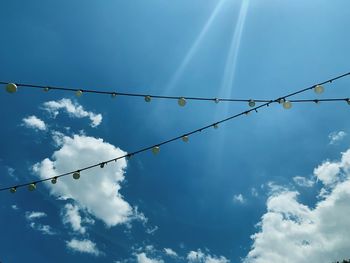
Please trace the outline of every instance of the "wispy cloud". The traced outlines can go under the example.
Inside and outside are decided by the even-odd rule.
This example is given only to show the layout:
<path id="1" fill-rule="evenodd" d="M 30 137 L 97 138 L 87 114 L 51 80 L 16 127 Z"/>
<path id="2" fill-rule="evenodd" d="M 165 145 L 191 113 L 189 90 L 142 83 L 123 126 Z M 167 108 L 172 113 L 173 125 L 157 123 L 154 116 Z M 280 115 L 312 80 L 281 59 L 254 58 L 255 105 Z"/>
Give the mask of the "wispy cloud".
<path id="1" fill-rule="evenodd" d="M 237 194 L 239 195 L 235 195 L 233 196 L 233 200 L 235 203 L 239 203 L 241 204 L 245 203 L 245 199 L 242 194 Z"/>
<path id="2" fill-rule="evenodd" d="M 27 220 L 32 220 L 42 218 L 47 216 L 48 215 L 44 212 L 37 212 L 31 211 L 33 212 L 27 212 L 26 211 L 25 216 Z"/>
<path id="3" fill-rule="evenodd" d="M 329 144 L 332 145 L 336 144 L 342 140 L 347 136 L 347 133 L 343 131 L 338 131 L 340 132 L 333 132 L 328 135 L 329 140 L 330 140 Z"/>
<path id="4" fill-rule="evenodd" d="M 293 181 L 298 185 L 302 187 L 311 187 L 313 186 L 315 182 L 313 180 L 305 178 L 306 177 L 296 176 L 294 178 L 293 176 Z"/>
<path id="5" fill-rule="evenodd" d="M 62 100 L 54 101 L 49 101 L 44 103 L 43 105 L 43 109 L 49 112 L 54 117 L 55 117 L 59 114 L 59 110 L 63 110 L 68 113 L 69 116 L 75 118 L 86 118 L 86 117 L 90 119 L 92 127 L 96 127 L 101 124 L 102 120 L 102 116 L 101 114 L 97 114 L 90 111 L 86 111 L 81 105 L 75 102 L 73 102 L 69 99 L 60 99 Z"/>

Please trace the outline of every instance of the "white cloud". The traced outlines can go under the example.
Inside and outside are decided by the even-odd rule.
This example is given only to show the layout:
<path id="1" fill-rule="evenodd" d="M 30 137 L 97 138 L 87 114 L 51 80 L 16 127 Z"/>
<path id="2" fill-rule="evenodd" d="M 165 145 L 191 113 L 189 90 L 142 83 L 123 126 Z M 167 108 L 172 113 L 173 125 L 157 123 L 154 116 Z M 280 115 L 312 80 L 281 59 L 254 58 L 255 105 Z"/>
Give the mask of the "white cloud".
<path id="1" fill-rule="evenodd" d="M 111 163 L 102 168 L 96 168 L 81 172 L 81 178 L 75 181 L 70 175 L 59 179 L 56 185 L 45 184 L 50 190 L 52 195 L 58 197 L 71 198 L 75 200 L 79 207 L 85 209 L 91 214 L 105 223 L 109 227 L 119 224 L 127 223 L 131 220 L 135 218 L 134 210 L 118 191 L 121 189 L 121 184 L 124 180 L 124 171 L 127 165 L 125 159 L 121 159 L 115 163 Z M 62 147 L 53 153 L 51 160 L 47 158 L 33 166 L 33 171 L 41 178 L 53 177 L 65 172 L 70 171 L 106 160 L 112 159 L 126 154 L 125 152 L 106 142 L 101 139 L 90 137 L 75 135 L 73 138 L 64 136 Z"/>
<path id="2" fill-rule="evenodd" d="M 199 249 L 196 251 L 190 251 L 187 255 L 187 259 L 189 263 L 229 263 L 230 261 L 223 256 L 218 257 L 212 255 L 206 254 Z"/>
<path id="3" fill-rule="evenodd" d="M 25 215 L 26 219 L 29 220 L 39 219 L 40 218 L 45 217 L 48 215 L 44 212 L 37 212 L 31 211 L 33 212 L 26 212 Z"/>
<path id="4" fill-rule="evenodd" d="M 177 257 L 178 255 L 175 251 L 170 248 L 164 248 L 164 251 L 166 255 L 174 257 Z"/>
<path id="5" fill-rule="evenodd" d="M 7 166 L 6 169 L 7 167 L 7 172 L 9 176 L 10 176 L 15 180 L 17 181 L 18 179 L 16 175 L 15 174 L 15 169 L 11 167 Z"/>
<path id="6" fill-rule="evenodd" d="M 44 212 L 33 212 L 35 211 L 29 212 L 28 211 L 25 213 L 25 217 L 28 222 L 29 222 L 29 226 L 33 229 L 34 229 L 46 235 L 54 235 L 55 233 L 49 225 L 44 225 L 39 223 L 33 222 L 36 220 L 45 217 L 47 217 L 47 214 Z"/>
<path id="7" fill-rule="evenodd" d="M 136 254 L 137 262 L 140 263 L 163 263 L 165 262 L 161 259 L 156 259 L 148 258 L 146 254 L 143 251 L 142 253 Z"/>
<path id="8" fill-rule="evenodd" d="M 67 247 L 72 250 L 75 251 L 82 253 L 86 253 L 91 254 L 97 256 L 101 254 L 101 253 L 96 246 L 97 245 L 93 242 L 87 239 L 80 240 L 74 239 L 71 240 L 66 242 Z"/>
<path id="9" fill-rule="evenodd" d="M 338 181 L 339 178 L 338 175 L 340 171 L 340 163 L 335 163 L 328 161 L 326 161 L 324 162 L 316 168 L 314 170 L 314 175 L 320 180 L 321 180 L 324 185 L 330 185 Z"/>
<path id="10" fill-rule="evenodd" d="M 273 194 L 268 198 L 267 205 L 267 211 L 262 217 L 261 221 L 258 225 L 260 230 L 252 236 L 253 244 L 250 251 L 244 261 L 247 263 L 267 263 L 274 262 L 295 263 L 318 262 L 333 262 L 349 257 L 350 245 L 350 221 L 348 220 L 350 212 L 350 149 L 342 155 L 341 161 L 332 163 L 328 161 L 317 168 L 315 173 L 328 188 L 328 193 L 323 195 L 321 200 L 317 202 L 313 209 L 303 204 L 298 201 L 298 192 L 285 189 L 278 193 Z M 334 179 L 341 169 L 343 173 L 343 180 Z M 331 188 L 328 187 L 330 182 L 333 184 Z"/>
<path id="11" fill-rule="evenodd" d="M 43 104 L 43 108 L 50 113 L 55 117 L 59 114 L 59 110 L 64 110 L 68 113 L 70 117 L 81 118 L 83 118 L 88 117 L 91 121 L 91 125 L 92 127 L 96 127 L 101 124 L 102 120 L 102 115 L 100 114 L 96 114 L 92 112 L 84 110 L 84 109 L 80 104 L 72 102 L 70 99 L 62 99 L 58 101 L 50 101 L 46 102 Z"/>
<path id="12" fill-rule="evenodd" d="M 44 121 L 43 121 L 37 117 L 33 115 L 22 119 L 23 125 L 24 126 L 28 128 L 31 128 L 37 130 L 45 131 L 47 128 L 47 127 Z"/>
<path id="13" fill-rule="evenodd" d="M 245 199 L 242 194 L 237 194 L 239 195 L 234 195 L 233 200 L 234 202 L 243 204 L 245 201 Z"/>
<path id="14" fill-rule="evenodd" d="M 304 177 L 299 176 L 295 176 L 294 178 L 293 176 L 293 181 L 298 185 L 302 187 L 312 187 L 314 185 L 314 181 L 310 179 L 308 179 Z"/>
<path id="15" fill-rule="evenodd" d="M 83 234 L 86 232 L 86 228 L 81 225 L 82 223 L 82 219 L 79 213 L 79 207 L 71 204 L 67 204 L 64 206 L 63 213 L 63 223 L 66 224 L 70 224 L 73 230 L 82 234 Z"/>
<path id="16" fill-rule="evenodd" d="M 49 225 L 43 225 L 38 223 L 32 222 L 30 223 L 30 227 L 40 232 L 45 235 L 54 235 L 56 234 Z"/>
<path id="17" fill-rule="evenodd" d="M 333 132 L 328 135 L 329 140 L 330 140 L 329 144 L 332 145 L 337 143 L 344 139 L 344 138 L 347 134 L 347 133 L 343 131 L 338 131 L 340 132 Z"/>
<path id="18" fill-rule="evenodd" d="M 14 210 L 18 210 L 19 209 L 17 205 L 11 205 L 11 208 Z"/>

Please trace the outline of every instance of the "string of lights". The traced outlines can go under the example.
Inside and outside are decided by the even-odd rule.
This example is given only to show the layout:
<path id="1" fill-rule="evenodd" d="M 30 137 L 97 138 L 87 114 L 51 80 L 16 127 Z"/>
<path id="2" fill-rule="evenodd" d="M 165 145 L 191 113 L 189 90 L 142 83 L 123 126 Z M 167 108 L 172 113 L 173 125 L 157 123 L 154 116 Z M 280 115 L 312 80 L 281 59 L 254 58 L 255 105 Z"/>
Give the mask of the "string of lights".
<path id="1" fill-rule="evenodd" d="M 308 87 L 286 95 L 278 98 L 274 100 L 270 100 L 260 105 L 218 121 L 189 132 L 172 138 L 154 145 L 146 147 L 124 155 L 108 160 L 75 170 L 52 177 L 50 177 L 43 179 L 15 185 L 7 187 L 1 188 L 0 187 L 0 191 L 10 190 L 11 193 L 15 193 L 17 190 L 19 188 L 27 186 L 29 191 L 32 191 L 36 189 L 37 184 L 48 181 L 51 181 L 52 184 L 56 184 L 59 178 L 67 176 L 72 175 L 73 179 L 77 180 L 81 177 L 81 172 L 97 167 L 104 168 L 108 163 L 115 162 L 119 160 L 124 158 L 128 159 L 137 154 L 151 150 L 153 154 L 157 155 L 160 151 L 160 147 L 166 144 L 168 144 L 174 141 L 181 140 L 184 142 L 188 142 L 190 136 L 194 134 L 199 133 L 210 128 L 218 129 L 219 125 L 223 123 L 239 117 L 245 115 L 247 115 L 252 112 L 258 112 L 258 110 L 264 107 L 268 107 L 270 104 L 277 103 L 282 104 L 285 109 L 290 109 L 292 106 L 292 102 L 287 99 L 293 96 L 314 89 L 317 93 L 321 93 L 324 91 L 324 87 L 322 85 L 329 83 L 342 78 L 346 76 L 350 75 L 350 71 L 349 73 L 344 74 L 325 81 L 321 83 Z M 350 106 L 350 99 L 325 99 L 328 101 L 335 101 L 346 100 Z M 302 101 L 315 102 L 315 100 L 297 100 L 300 102 Z M 319 101 L 326 101 L 320 99 Z"/>
<path id="2" fill-rule="evenodd" d="M 77 97 L 81 96 L 85 93 L 100 94 L 109 95 L 113 98 L 118 96 L 135 97 L 143 97 L 146 102 L 150 102 L 154 99 L 177 100 L 179 106 L 185 106 L 188 101 L 212 101 L 216 103 L 223 102 L 243 102 L 247 103 L 251 107 L 255 107 L 257 103 L 270 103 L 272 100 L 258 99 L 240 99 L 226 98 L 222 98 L 214 97 L 216 98 L 197 97 L 175 96 L 151 95 L 147 94 L 131 93 L 126 93 L 114 91 L 106 91 L 86 89 L 77 89 L 60 87 L 39 85 L 20 83 L 12 83 L 0 81 L 0 84 L 6 85 L 5 90 L 10 93 L 13 93 L 17 92 L 19 87 L 28 88 L 40 89 L 46 92 L 51 90 L 70 91 L 74 92 Z M 314 91 L 319 94 L 323 92 L 324 88 L 320 85 L 317 85 L 314 87 Z M 321 100 L 293 100 L 289 102 L 298 102 L 296 103 L 305 102 L 320 102 Z M 338 100 L 346 100 L 347 98 L 343 99 Z M 325 101 L 332 101 L 330 100 L 322 100 Z M 343 76 L 350 74 L 348 73 Z"/>

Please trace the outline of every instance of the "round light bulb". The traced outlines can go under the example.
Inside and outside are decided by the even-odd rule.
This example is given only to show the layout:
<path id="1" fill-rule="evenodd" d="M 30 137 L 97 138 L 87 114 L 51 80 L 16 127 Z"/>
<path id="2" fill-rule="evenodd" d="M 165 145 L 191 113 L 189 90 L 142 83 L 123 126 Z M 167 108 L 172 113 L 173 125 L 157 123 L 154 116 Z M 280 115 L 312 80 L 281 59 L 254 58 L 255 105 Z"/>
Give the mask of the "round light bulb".
<path id="1" fill-rule="evenodd" d="M 78 98 L 79 97 L 82 96 L 83 92 L 84 91 L 78 90 L 77 90 L 75 94 Z"/>
<path id="2" fill-rule="evenodd" d="M 49 87 L 45 87 L 43 90 L 44 92 L 48 92 L 50 90 Z"/>
<path id="3" fill-rule="evenodd" d="M 220 102 L 221 101 L 217 98 L 215 98 L 214 101 L 216 104 Z"/>
<path id="4" fill-rule="evenodd" d="M 152 153 L 156 155 L 157 154 L 160 152 L 160 147 L 158 146 L 156 146 L 152 148 Z"/>
<path id="5" fill-rule="evenodd" d="M 285 101 L 283 104 L 283 108 L 285 109 L 289 109 L 292 108 L 292 103 L 289 101 Z"/>
<path id="6" fill-rule="evenodd" d="M 6 85 L 6 91 L 10 93 L 15 93 L 17 90 L 17 85 L 13 83 L 10 83 Z"/>
<path id="7" fill-rule="evenodd" d="M 115 98 L 117 95 L 117 93 L 112 93 L 111 96 L 113 98 Z"/>
<path id="8" fill-rule="evenodd" d="M 144 100 L 147 102 L 150 102 L 151 100 L 151 96 L 147 95 L 149 96 L 145 96 Z"/>
<path id="9" fill-rule="evenodd" d="M 56 184 L 57 182 L 57 178 L 55 177 L 51 179 L 51 182 L 52 184 Z"/>
<path id="10" fill-rule="evenodd" d="M 75 172 L 73 173 L 73 177 L 76 181 L 77 180 L 80 178 L 80 172 Z"/>
<path id="11" fill-rule="evenodd" d="M 184 106 L 186 105 L 186 101 L 185 98 L 181 97 L 183 98 L 179 98 L 178 101 L 178 105 L 183 107 Z"/>
<path id="12" fill-rule="evenodd" d="M 34 191 L 36 188 L 36 184 L 33 183 L 28 185 L 28 190 L 30 191 Z"/>
<path id="13" fill-rule="evenodd" d="M 189 141 L 189 137 L 186 135 L 185 134 L 182 138 L 183 142 L 188 142 Z"/>
<path id="14" fill-rule="evenodd" d="M 316 85 L 314 88 L 315 93 L 320 94 L 324 92 L 324 87 L 320 85 Z"/>
<path id="15" fill-rule="evenodd" d="M 255 107 L 256 104 L 254 100 L 249 100 L 248 105 L 251 107 Z"/>
<path id="16" fill-rule="evenodd" d="M 16 191 L 16 187 L 12 187 L 10 190 L 11 193 L 15 193 Z"/>

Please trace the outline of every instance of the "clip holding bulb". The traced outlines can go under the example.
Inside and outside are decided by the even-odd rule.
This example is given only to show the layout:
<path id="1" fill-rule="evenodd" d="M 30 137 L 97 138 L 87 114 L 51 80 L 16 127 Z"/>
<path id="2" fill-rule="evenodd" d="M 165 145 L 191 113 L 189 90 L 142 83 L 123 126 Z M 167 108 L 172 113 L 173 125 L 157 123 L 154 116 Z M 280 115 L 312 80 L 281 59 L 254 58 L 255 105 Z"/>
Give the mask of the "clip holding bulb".
<path id="1" fill-rule="evenodd" d="M 185 134 L 182 138 L 183 143 L 184 142 L 188 142 L 189 141 L 189 137 L 186 135 Z"/>
<path id="2" fill-rule="evenodd" d="M 55 177 L 51 179 L 51 183 L 54 184 L 58 183 L 57 182 L 57 177 Z"/>
<path id="3" fill-rule="evenodd" d="M 216 123 L 213 125 L 214 129 L 218 129 L 219 125 L 218 127 L 218 123 Z"/>
<path id="4" fill-rule="evenodd" d="M 12 187 L 11 189 L 10 187 L 10 192 L 12 193 L 16 193 L 17 188 L 16 187 Z"/>
<path id="5" fill-rule="evenodd" d="M 217 105 L 220 101 L 220 99 L 218 98 L 214 98 L 214 101 Z"/>
<path id="6" fill-rule="evenodd" d="M 113 92 L 111 95 L 112 98 L 115 98 L 117 95 L 117 93 Z"/>

